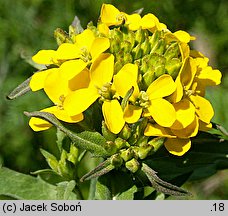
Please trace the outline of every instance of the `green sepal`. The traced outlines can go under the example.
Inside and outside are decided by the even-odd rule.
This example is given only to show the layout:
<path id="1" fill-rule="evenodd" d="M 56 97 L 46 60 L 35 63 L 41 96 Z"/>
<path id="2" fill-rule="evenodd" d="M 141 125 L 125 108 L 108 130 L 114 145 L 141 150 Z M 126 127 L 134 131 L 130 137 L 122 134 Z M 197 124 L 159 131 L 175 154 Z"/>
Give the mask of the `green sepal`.
<path id="1" fill-rule="evenodd" d="M 62 131 L 69 137 L 77 148 L 82 149 L 89 151 L 95 156 L 100 156 L 104 157 L 108 156 L 108 152 L 103 148 L 103 144 L 104 146 L 106 141 L 105 139 L 102 135 L 97 132 L 96 132 L 85 131 L 80 133 L 75 133 L 64 127 L 54 115 L 46 112 L 40 112 L 37 111 L 33 112 L 24 112 L 25 115 L 29 117 L 35 117 L 43 119 L 49 122 Z"/>

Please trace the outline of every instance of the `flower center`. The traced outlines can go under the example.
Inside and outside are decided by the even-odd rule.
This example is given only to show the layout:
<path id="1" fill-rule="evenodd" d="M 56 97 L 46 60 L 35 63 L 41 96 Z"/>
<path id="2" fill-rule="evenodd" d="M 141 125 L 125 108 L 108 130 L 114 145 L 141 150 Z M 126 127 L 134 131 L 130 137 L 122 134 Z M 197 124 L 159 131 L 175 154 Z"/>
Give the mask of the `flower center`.
<path id="1" fill-rule="evenodd" d="M 149 98 L 147 93 L 145 91 L 141 91 L 139 94 L 138 98 L 136 100 L 135 105 L 138 106 L 142 107 L 143 108 L 147 108 L 150 104 Z"/>
<path id="2" fill-rule="evenodd" d="M 90 62 L 92 60 L 92 56 L 91 55 L 86 47 L 82 47 L 81 49 L 81 53 L 80 58 L 85 62 Z"/>
<path id="3" fill-rule="evenodd" d="M 101 96 L 101 99 L 104 100 L 106 99 L 111 100 L 114 94 L 113 95 L 113 90 L 111 88 L 111 83 L 108 83 L 104 84 L 100 89 L 99 87 L 98 92 Z"/>

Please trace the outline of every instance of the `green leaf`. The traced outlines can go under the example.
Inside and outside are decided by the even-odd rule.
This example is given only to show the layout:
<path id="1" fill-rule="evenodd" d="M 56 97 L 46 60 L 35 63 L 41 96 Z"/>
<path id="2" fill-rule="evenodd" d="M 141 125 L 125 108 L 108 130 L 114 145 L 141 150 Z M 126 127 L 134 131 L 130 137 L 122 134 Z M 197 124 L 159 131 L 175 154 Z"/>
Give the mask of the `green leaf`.
<path id="1" fill-rule="evenodd" d="M 16 199 L 35 200 L 53 200 L 67 198 L 72 199 L 76 199 L 76 195 L 70 191 L 71 191 L 73 184 L 73 183 L 66 184 L 63 188 L 63 184 L 61 184 L 57 187 L 53 185 L 47 183 L 40 178 L 36 178 L 28 175 L 22 174 L 4 167 L 0 169 L 0 195 L 7 196 L 9 196 Z M 65 190 L 64 194 L 63 192 Z"/>
<path id="2" fill-rule="evenodd" d="M 132 187 L 124 192 L 123 192 L 119 195 L 118 195 L 116 199 L 119 200 L 132 200 L 134 199 L 134 195 L 137 191 L 137 188 L 134 184 Z"/>
<path id="3" fill-rule="evenodd" d="M 80 133 L 75 133 L 69 130 L 61 124 L 57 118 L 52 114 L 44 112 L 25 112 L 23 113 L 29 117 L 35 117 L 40 118 L 46 120 L 55 126 L 63 132 L 70 138 L 77 148 L 82 149 L 89 151 L 95 155 L 96 156 L 102 156 L 104 157 L 108 155 L 107 151 L 102 147 L 105 143 L 106 141 L 104 137 L 100 134 L 97 132 L 84 131 Z"/>
<path id="4" fill-rule="evenodd" d="M 99 179 L 96 184 L 95 199 L 100 200 L 112 200 L 112 196 L 111 189 L 109 184 L 109 180 L 106 176 L 103 176 L 99 177 Z"/>
<path id="5" fill-rule="evenodd" d="M 31 78 L 31 77 L 27 79 L 13 90 L 7 97 L 7 99 L 8 99 L 12 100 L 17 98 L 25 94 L 31 90 L 29 85 Z"/>
<path id="6" fill-rule="evenodd" d="M 61 182 L 57 184 L 57 199 L 66 200 L 70 200 L 77 199 L 76 194 L 72 193 L 73 189 L 74 190 L 76 183 L 73 179 L 72 181 L 67 181 Z"/>

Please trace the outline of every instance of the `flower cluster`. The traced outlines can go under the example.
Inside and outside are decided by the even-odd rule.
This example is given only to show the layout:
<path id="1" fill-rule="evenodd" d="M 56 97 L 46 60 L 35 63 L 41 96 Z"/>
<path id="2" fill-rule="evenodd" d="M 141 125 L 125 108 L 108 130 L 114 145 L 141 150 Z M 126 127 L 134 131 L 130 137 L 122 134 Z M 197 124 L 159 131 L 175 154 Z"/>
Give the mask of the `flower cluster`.
<path id="1" fill-rule="evenodd" d="M 164 144 L 167 150 L 172 154 L 180 156 L 187 152 L 191 146 L 191 138 L 196 136 L 199 131 L 205 131 L 211 127 L 211 120 L 214 114 L 213 108 L 208 100 L 204 98 L 206 86 L 219 85 L 221 78 L 220 71 L 212 69 L 208 64 L 209 59 L 199 52 L 189 48 L 189 41 L 196 39 L 184 31 L 177 31 L 173 33 L 151 13 L 142 17 L 138 14 L 129 15 L 108 4 L 103 4 L 97 26 L 89 24 L 86 29 L 80 32 L 71 31 L 67 34 L 57 29 L 56 33 L 59 46 L 57 50 L 41 50 L 31 58 L 36 63 L 45 65 L 46 69 L 33 74 L 30 84 L 32 91 L 43 89 L 54 105 L 41 111 L 54 114 L 59 120 L 70 123 L 75 123 L 83 121 L 86 111 L 98 101 L 102 111 L 103 119 L 106 128 L 111 134 L 120 135 L 132 146 L 137 142 L 130 142 L 135 136 L 135 125 L 144 124 L 142 136 L 147 144 L 156 137 L 164 137 Z M 36 131 L 45 130 L 52 126 L 49 122 L 32 116 L 29 123 L 32 129 Z M 126 135 L 127 130 L 130 134 Z"/>

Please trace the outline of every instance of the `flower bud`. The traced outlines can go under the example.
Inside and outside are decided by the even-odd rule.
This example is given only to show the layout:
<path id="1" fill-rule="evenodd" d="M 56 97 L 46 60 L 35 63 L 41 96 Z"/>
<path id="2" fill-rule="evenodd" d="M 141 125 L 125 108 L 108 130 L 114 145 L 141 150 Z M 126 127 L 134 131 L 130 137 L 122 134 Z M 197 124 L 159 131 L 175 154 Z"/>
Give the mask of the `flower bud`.
<path id="1" fill-rule="evenodd" d="M 104 145 L 104 149 L 110 154 L 108 155 L 112 155 L 116 153 L 118 149 L 117 148 L 117 147 L 114 142 L 110 141 L 106 141 Z"/>
<path id="2" fill-rule="evenodd" d="M 59 28 L 57 28 L 54 32 L 54 36 L 56 40 L 58 45 L 61 45 L 63 43 L 70 43 L 72 42 L 69 37 L 67 33 L 63 30 Z"/>
<path id="3" fill-rule="evenodd" d="M 110 52 L 113 53 L 118 53 L 118 52 L 120 49 L 121 40 L 119 39 L 113 39 L 115 40 L 110 40 Z"/>
<path id="4" fill-rule="evenodd" d="M 126 162 L 125 165 L 126 168 L 133 173 L 135 173 L 140 167 L 140 165 L 138 161 L 134 158 L 132 159 L 131 160 Z"/>
<path id="5" fill-rule="evenodd" d="M 161 33 L 159 31 L 155 31 L 151 37 L 149 37 L 149 42 L 151 47 L 154 47 L 157 43 L 160 37 Z"/>
<path id="6" fill-rule="evenodd" d="M 140 146 L 138 151 L 138 155 L 140 159 L 145 159 L 153 149 L 153 146 L 148 144 L 145 145 L 145 144 L 141 146 Z"/>
<path id="7" fill-rule="evenodd" d="M 143 85 L 146 87 L 143 89 L 147 89 L 152 82 L 154 81 L 155 77 L 154 70 L 150 69 L 152 70 L 148 70 L 143 76 Z"/>
<path id="8" fill-rule="evenodd" d="M 164 54 L 164 56 L 166 59 L 168 61 L 173 58 L 177 58 L 180 54 L 179 46 L 177 42 L 173 42 L 175 43 L 171 43 L 167 49 Z"/>
<path id="9" fill-rule="evenodd" d="M 144 42 L 141 44 L 141 48 L 143 52 L 143 55 L 145 55 L 149 54 L 151 47 L 150 46 L 149 39 L 146 38 Z"/>
<path id="10" fill-rule="evenodd" d="M 123 162 L 123 161 L 122 157 L 118 154 L 116 154 L 112 156 L 111 159 L 111 164 L 116 167 L 116 168 L 121 166 Z"/>
<path id="11" fill-rule="evenodd" d="M 107 141 L 113 141 L 113 143 L 116 138 L 116 134 L 112 133 L 107 127 L 104 121 L 102 121 L 102 134 Z"/>
<path id="12" fill-rule="evenodd" d="M 131 51 L 132 47 L 132 46 L 129 41 L 123 41 L 121 44 L 121 48 L 124 52 L 125 53 L 129 52 L 128 53 Z"/>
<path id="13" fill-rule="evenodd" d="M 141 44 L 138 44 L 137 46 L 132 49 L 132 55 L 134 60 L 138 59 L 142 57 L 143 52 L 141 48 Z"/>
<path id="14" fill-rule="evenodd" d="M 156 152 L 164 143 L 165 138 L 163 137 L 159 137 L 155 138 L 148 142 L 148 144 L 153 146 L 153 152 Z"/>
<path id="15" fill-rule="evenodd" d="M 121 149 L 127 146 L 128 145 L 126 141 L 126 140 L 123 139 L 119 137 L 117 137 L 114 142 L 117 148 L 117 149 Z"/>
<path id="16" fill-rule="evenodd" d="M 132 159 L 133 155 L 134 157 L 134 152 L 132 148 L 129 148 L 125 150 L 121 150 L 121 151 L 120 155 L 123 160 L 126 161 L 130 161 L 128 160 Z"/>
<path id="17" fill-rule="evenodd" d="M 163 54 L 165 50 L 166 44 L 164 39 L 159 39 L 157 43 L 152 46 L 150 53 L 156 53 L 162 55 Z"/>
<path id="18" fill-rule="evenodd" d="M 141 44 L 145 39 L 145 34 L 143 30 L 141 29 L 140 29 L 136 31 L 135 34 L 135 41 L 139 44 Z"/>
<path id="19" fill-rule="evenodd" d="M 165 68 L 169 75 L 171 75 L 174 80 L 176 78 L 178 74 L 182 64 L 178 58 L 173 58 L 166 62 Z"/>
<path id="20" fill-rule="evenodd" d="M 119 135 L 119 137 L 120 137 L 125 140 L 127 140 L 131 135 L 131 130 L 127 124 L 125 124 L 125 125 L 121 131 Z"/>

